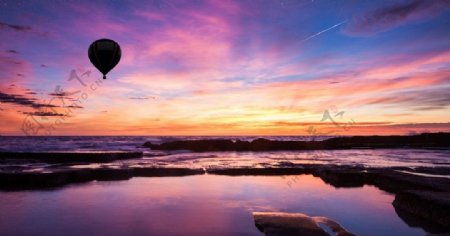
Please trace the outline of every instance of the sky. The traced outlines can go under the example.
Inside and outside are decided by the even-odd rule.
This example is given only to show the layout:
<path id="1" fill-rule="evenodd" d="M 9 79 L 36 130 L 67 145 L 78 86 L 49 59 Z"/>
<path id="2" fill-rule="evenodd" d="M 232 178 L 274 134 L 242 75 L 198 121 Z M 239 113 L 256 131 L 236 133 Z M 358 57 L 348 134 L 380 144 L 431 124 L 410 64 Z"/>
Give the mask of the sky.
<path id="1" fill-rule="evenodd" d="M 425 132 L 450 132 L 450 0 L 394 0 L 390 1 L 362 0 L 300 0 L 184 1 L 179 0 L 70 1 L 58 0 L 0 1 L 0 135 L 364 135 L 413 134 Z M 109 38 L 119 43 L 122 53 L 121 61 L 103 80 L 100 72 L 92 66 L 87 55 L 88 46 L 99 38 Z"/>

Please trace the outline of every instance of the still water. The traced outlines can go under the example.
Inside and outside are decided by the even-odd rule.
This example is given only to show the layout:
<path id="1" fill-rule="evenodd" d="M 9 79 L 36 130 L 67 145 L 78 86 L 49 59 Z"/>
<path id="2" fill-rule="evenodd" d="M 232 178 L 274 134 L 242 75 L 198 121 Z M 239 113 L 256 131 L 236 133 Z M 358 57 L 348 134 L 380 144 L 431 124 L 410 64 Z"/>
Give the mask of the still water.
<path id="1" fill-rule="evenodd" d="M 241 176 L 237 177 L 210 175 L 199 175 L 186 177 L 136 178 L 126 181 L 99 182 L 71 185 L 57 190 L 37 191 L 0 192 L 0 235 L 6 236 L 13 235 L 264 235 L 255 228 L 252 211 L 269 211 L 300 212 L 312 216 L 325 216 L 335 220 L 352 233 L 360 235 L 426 235 L 422 229 L 410 227 L 399 218 L 391 204 L 395 196 L 371 186 L 365 186 L 361 188 L 335 188 L 310 175 L 288 176 Z M 296 178 L 296 183 L 288 187 L 287 180 Z"/>

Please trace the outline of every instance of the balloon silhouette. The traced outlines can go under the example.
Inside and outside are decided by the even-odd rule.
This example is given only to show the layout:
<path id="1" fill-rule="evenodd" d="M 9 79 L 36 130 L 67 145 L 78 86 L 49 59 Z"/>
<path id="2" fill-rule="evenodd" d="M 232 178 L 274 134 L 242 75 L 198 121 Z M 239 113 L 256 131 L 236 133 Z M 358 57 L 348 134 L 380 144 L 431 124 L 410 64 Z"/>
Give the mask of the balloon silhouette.
<path id="1" fill-rule="evenodd" d="M 121 56 L 121 50 L 119 44 L 112 40 L 108 39 L 99 39 L 92 43 L 89 48 L 88 53 L 89 58 L 91 62 L 103 75 L 103 79 L 106 79 L 106 74 L 110 71 L 119 63 Z"/>

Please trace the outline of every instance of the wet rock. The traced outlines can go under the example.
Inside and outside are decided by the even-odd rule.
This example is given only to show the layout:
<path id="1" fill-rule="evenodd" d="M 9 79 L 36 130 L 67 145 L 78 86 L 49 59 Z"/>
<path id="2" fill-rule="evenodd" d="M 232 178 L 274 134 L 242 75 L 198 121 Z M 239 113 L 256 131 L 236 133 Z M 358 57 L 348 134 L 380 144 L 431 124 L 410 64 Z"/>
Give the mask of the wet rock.
<path id="1" fill-rule="evenodd" d="M 151 147 L 155 144 L 153 144 L 149 141 L 148 141 L 144 143 L 143 146 L 144 147 L 153 148 Z"/>
<path id="2" fill-rule="evenodd" d="M 450 189 L 450 179 L 443 178 L 439 178 L 420 176 L 400 172 L 390 169 L 375 169 L 370 171 L 371 178 L 368 179 L 367 182 L 376 186 L 381 189 L 386 191 L 395 193 L 407 190 L 422 190 L 447 191 Z"/>
<path id="3" fill-rule="evenodd" d="M 233 150 L 234 143 L 230 140 L 220 139 L 215 140 L 183 140 L 164 143 L 158 145 L 156 144 L 152 144 L 149 142 L 143 144 L 147 147 L 157 150 L 188 150 L 201 152 L 208 151 L 222 151 Z"/>
<path id="4" fill-rule="evenodd" d="M 136 167 L 134 168 L 129 168 L 125 166 L 120 166 L 116 167 L 107 167 L 79 169 L 75 169 L 68 167 L 59 168 L 48 172 L 0 172 L 0 189 L 7 190 L 17 190 L 40 189 L 44 189 L 61 187 L 68 184 L 88 182 L 93 180 L 102 181 L 108 181 L 127 180 L 133 177 L 153 177 L 176 176 L 200 175 L 205 173 L 205 170 L 201 169 L 177 168 Z"/>
<path id="5" fill-rule="evenodd" d="M 336 188 L 345 187 L 363 187 L 367 182 L 367 178 L 366 180 L 367 173 L 357 169 L 349 169 L 351 170 L 345 169 L 334 168 L 332 169 L 326 169 L 315 171 L 313 175 L 322 179 L 326 183 L 331 185 Z"/>
<path id="6" fill-rule="evenodd" d="M 42 162 L 51 163 L 73 163 L 77 162 L 82 163 L 102 163 L 111 162 L 116 160 L 127 159 L 141 158 L 144 154 L 141 152 L 118 152 L 0 152 L 0 160 L 12 159 L 16 159 L 37 160 Z"/>
<path id="7" fill-rule="evenodd" d="M 133 168 L 133 175 L 136 177 L 153 177 L 174 176 L 179 176 L 196 175 L 200 175 L 205 173 L 206 172 L 202 169 L 198 169 L 180 168 L 166 168 L 146 167 L 135 167 L 137 168 Z"/>
<path id="8" fill-rule="evenodd" d="M 319 177 L 325 182 L 335 187 L 361 187 L 365 185 L 373 185 L 385 191 L 395 193 L 407 190 L 419 190 L 446 191 L 450 190 L 450 179 L 446 178 L 439 178 L 413 175 L 411 174 L 399 172 L 397 170 L 389 168 L 367 169 L 360 167 L 337 166 L 327 165 L 329 166 L 315 167 L 312 172 L 314 176 Z"/>
<path id="9" fill-rule="evenodd" d="M 306 215 L 298 213 L 289 213 L 267 212 L 254 212 L 253 215 L 256 227 L 267 236 L 276 236 L 281 235 L 285 236 L 294 235 L 302 235 L 307 236 L 311 235 L 318 236 L 329 236 L 312 218 Z"/>
<path id="10" fill-rule="evenodd" d="M 432 235 L 436 236 L 440 235 L 444 236 L 445 235 L 450 235 L 450 234 L 445 234 L 449 232 L 450 232 L 450 230 L 442 225 L 417 215 L 411 214 L 410 212 L 402 210 L 402 209 L 393 207 L 395 208 L 394 209 L 399 218 L 403 220 L 405 223 L 411 227 L 420 228 L 424 229 L 424 230 L 429 233 L 426 235 Z"/>
<path id="11" fill-rule="evenodd" d="M 395 135 L 389 136 L 365 136 L 343 137 L 339 137 L 326 140 L 323 141 L 326 145 L 330 147 L 347 148 L 421 148 L 444 147 L 450 147 L 450 133 L 426 133 L 418 135 L 404 136 Z"/>
<path id="12" fill-rule="evenodd" d="M 230 175 L 234 176 L 245 175 L 290 175 L 305 174 L 309 174 L 311 170 L 304 168 L 230 168 L 226 169 L 207 169 L 207 173 L 221 175 Z"/>
<path id="13" fill-rule="evenodd" d="M 75 171 L 54 171 L 56 172 L 34 173 L 0 173 L 0 189 L 9 190 L 37 189 L 56 188 L 64 185 L 71 182 L 81 182 L 88 181 L 92 180 L 92 176 L 89 174 L 83 178 L 79 178 L 79 176 L 83 176 L 81 173 L 78 177 Z"/>
<path id="14" fill-rule="evenodd" d="M 236 140 L 234 143 L 234 150 L 239 151 L 243 151 L 247 150 L 250 145 L 250 143 L 251 142 L 247 141 Z"/>
<path id="15" fill-rule="evenodd" d="M 297 167 L 297 165 L 289 161 L 281 161 L 276 164 L 275 165 L 275 166 L 280 167 L 288 167 L 292 168 L 293 167 Z M 270 165 L 269 163 L 266 164 Z"/>
<path id="16" fill-rule="evenodd" d="M 408 171 L 420 173 L 438 175 L 446 175 L 450 176 L 450 168 L 446 167 L 417 167 L 413 169 L 410 168 L 406 170 Z"/>
<path id="17" fill-rule="evenodd" d="M 337 236 L 352 236 L 355 235 L 349 232 L 345 229 L 338 223 L 326 217 L 312 217 L 312 218 L 315 222 L 324 224 L 330 228 L 335 234 Z"/>
<path id="18" fill-rule="evenodd" d="M 430 229 L 430 223 L 434 223 L 436 229 L 439 226 L 447 231 L 450 231 L 450 192 L 437 192 L 413 190 L 397 193 L 393 205 L 397 212 L 404 213 L 407 222 L 411 222 L 414 221 L 414 224 L 418 224 L 422 226 L 428 226 Z M 425 221 L 412 220 L 412 215 Z"/>
<path id="19" fill-rule="evenodd" d="M 78 169 L 76 170 L 69 170 L 65 172 L 68 176 L 69 177 L 64 184 L 78 183 L 82 183 L 91 181 L 95 180 L 95 175 L 94 170 L 88 169 Z"/>
<path id="20" fill-rule="evenodd" d="M 320 223 L 324 224 L 330 228 L 337 236 L 352 236 L 352 234 L 346 230 L 336 222 L 325 217 L 311 217 L 301 213 L 268 212 L 254 212 L 253 215 L 256 227 L 267 236 L 276 236 L 280 235 L 287 236 L 293 235 L 312 236 L 330 236 L 319 224 Z"/>
<path id="21" fill-rule="evenodd" d="M 133 175 L 133 173 L 131 169 L 125 168 L 117 169 L 119 168 L 98 168 L 100 169 L 96 169 L 93 171 L 95 178 L 95 180 L 102 181 L 125 180 L 132 179 Z"/>

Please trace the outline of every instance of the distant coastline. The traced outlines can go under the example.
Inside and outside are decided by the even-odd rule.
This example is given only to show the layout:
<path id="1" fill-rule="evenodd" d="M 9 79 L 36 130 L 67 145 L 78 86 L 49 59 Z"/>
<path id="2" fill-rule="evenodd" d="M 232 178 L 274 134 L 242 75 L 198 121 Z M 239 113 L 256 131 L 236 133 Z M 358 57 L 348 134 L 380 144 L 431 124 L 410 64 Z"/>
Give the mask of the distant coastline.
<path id="1" fill-rule="evenodd" d="M 218 139 L 184 140 L 172 141 L 159 144 L 154 144 L 151 142 L 147 142 L 142 146 L 157 150 L 187 150 L 196 152 L 215 151 L 265 151 L 288 150 L 321 150 L 344 149 L 350 149 L 367 148 L 371 149 L 382 148 L 450 148 L 450 133 L 426 133 L 418 135 L 404 136 L 395 135 L 391 136 L 358 136 L 336 137 L 320 141 L 285 141 L 271 140 L 263 138 L 259 138 L 251 141 L 246 141 L 238 140 L 234 141 L 230 139 Z"/>

